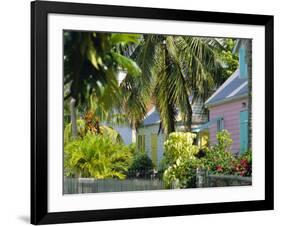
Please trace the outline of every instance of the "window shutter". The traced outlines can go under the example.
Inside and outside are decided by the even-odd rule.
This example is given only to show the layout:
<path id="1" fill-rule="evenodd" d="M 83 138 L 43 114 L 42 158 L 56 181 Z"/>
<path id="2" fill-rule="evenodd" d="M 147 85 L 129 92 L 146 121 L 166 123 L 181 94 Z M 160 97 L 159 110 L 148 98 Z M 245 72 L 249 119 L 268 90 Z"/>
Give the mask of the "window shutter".
<path id="1" fill-rule="evenodd" d="M 142 138 L 142 151 L 145 151 L 145 135 L 143 135 Z"/>
<path id="2" fill-rule="evenodd" d="M 139 152 L 141 149 L 141 135 L 138 135 L 137 138 L 137 148 Z"/>
<path id="3" fill-rule="evenodd" d="M 240 114 L 240 154 L 242 154 L 246 151 L 248 150 L 248 111 L 241 111 Z"/>
<path id="4" fill-rule="evenodd" d="M 217 121 L 217 132 L 219 132 L 224 129 L 224 123 L 223 118 L 219 118 Z"/>
<path id="5" fill-rule="evenodd" d="M 145 135 L 138 135 L 137 140 L 137 147 L 138 151 L 145 151 Z"/>
<path id="6" fill-rule="evenodd" d="M 158 138 L 157 134 L 151 134 L 151 155 L 152 161 L 155 166 L 157 166 L 158 162 L 158 147 L 157 142 L 158 144 Z"/>
<path id="7" fill-rule="evenodd" d="M 246 49 L 243 47 L 242 46 L 239 50 L 239 66 L 240 74 L 240 78 L 245 78 L 243 79 L 247 78 L 248 74 L 248 66 L 246 62 Z"/>

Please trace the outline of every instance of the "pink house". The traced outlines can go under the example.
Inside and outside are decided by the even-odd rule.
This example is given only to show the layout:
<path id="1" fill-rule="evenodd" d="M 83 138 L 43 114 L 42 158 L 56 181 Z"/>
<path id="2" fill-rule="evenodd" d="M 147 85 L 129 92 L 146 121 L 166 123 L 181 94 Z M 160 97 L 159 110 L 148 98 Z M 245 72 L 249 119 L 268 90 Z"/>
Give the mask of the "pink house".
<path id="1" fill-rule="evenodd" d="M 246 53 L 246 49 L 249 48 L 249 44 L 250 40 L 244 39 L 240 39 L 235 46 L 234 51 L 239 53 L 239 68 L 227 79 L 205 103 L 205 107 L 209 108 L 209 122 L 200 127 L 200 131 L 207 130 L 209 133 L 209 144 L 211 145 L 216 143 L 216 133 L 225 128 L 231 135 L 233 142 L 231 149 L 232 153 L 238 155 L 248 150 L 248 102 L 249 95 L 248 88 L 248 67 Z"/>
<path id="2" fill-rule="evenodd" d="M 205 102 L 205 106 L 209 108 L 209 124 L 208 126 L 210 135 L 210 139 L 209 141 L 211 145 L 216 143 L 216 133 L 221 130 L 225 129 L 230 133 L 233 140 L 231 151 L 235 154 L 240 154 L 247 150 L 248 146 L 248 79 L 240 75 L 240 71 L 238 68 L 213 95 Z"/>
<path id="3" fill-rule="evenodd" d="M 246 49 L 249 48 L 251 40 L 247 39 L 239 39 L 234 48 L 233 52 L 239 52 L 239 67 L 205 102 L 205 106 L 209 111 L 209 118 L 208 122 L 193 129 L 193 132 L 198 134 L 197 138 L 199 144 L 207 138 L 208 142 L 204 142 L 211 146 L 217 142 L 216 137 L 216 133 L 224 129 L 230 133 L 233 140 L 231 151 L 233 154 L 238 155 L 243 153 L 249 149 L 248 138 L 249 134 L 248 119 L 248 101 L 249 97 L 248 84 L 248 66 L 247 62 Z"/>

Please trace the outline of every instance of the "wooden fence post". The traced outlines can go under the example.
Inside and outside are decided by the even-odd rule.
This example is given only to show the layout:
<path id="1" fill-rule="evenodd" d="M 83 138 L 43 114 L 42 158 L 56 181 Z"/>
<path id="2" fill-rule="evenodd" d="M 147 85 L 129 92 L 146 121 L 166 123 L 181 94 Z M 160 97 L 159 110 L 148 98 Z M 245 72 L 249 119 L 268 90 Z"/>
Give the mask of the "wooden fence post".
<path id="1" fill-rule="evenodd" d="M 202 168 L 197 168 L 196 171 L 196 187 L 199 188 L 206 187 L 206 182 L 207 184 L 206 178 L 207 180 L 206 170 Z"/>

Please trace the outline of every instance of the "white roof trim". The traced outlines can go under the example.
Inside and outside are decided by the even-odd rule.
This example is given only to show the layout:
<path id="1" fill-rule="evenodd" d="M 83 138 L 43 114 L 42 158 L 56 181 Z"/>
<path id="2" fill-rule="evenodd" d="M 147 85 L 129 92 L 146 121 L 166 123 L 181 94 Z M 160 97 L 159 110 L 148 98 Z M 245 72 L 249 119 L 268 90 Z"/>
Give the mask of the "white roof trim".
<path id="1" fill-rule="evenodd" d="M 209 108 L 213 107 L 226 103 L 228 103 L 239 100 L 246 98 L 248 98 L 248 94 L 243 94 L 239 96 L 234 96 L 230 98 L 224 99 L 221 100 L 214 103 L 212 103 L 205 106 Z"/>
<path id="2" fill-rule="evenodd" d="M 226 97 L 228 98 L 234 96 L 236 94 L 243 88 L 248 84 L 248 81 L 245 81 L 244 83 L 237 88 Z"/>
<path id="3" fill-rule="evenodd" d="M 238 76 L 239 76 L 239 68 L 223 83 L 210 97 L 209 97 L 205 103 L 206 104 L 208 104 L 208 102 L 222 90 L 230 83 Z"/>
<path id="4" fill-rule="evenodd" d="M 155 106 L 153 106 L 149 112 L 148 111 L 145 117 L 146 118 L 150 115 L 156 110 Z"/>

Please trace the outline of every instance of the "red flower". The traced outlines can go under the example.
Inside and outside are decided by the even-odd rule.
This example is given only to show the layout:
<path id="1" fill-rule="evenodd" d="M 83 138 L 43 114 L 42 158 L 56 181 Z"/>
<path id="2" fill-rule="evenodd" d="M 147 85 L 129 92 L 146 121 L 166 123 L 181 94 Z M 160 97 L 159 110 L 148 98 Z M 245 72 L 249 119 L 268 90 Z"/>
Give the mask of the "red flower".
<path id="1" fill-rule="evenodd" d="M 223 170 L 222 166 L 218 165 L 216 167 L 216 171 L 222 172 L 221 171 Z"/>
<path id="2" fill-rule="evenodd" d="M 242 164 L 245 168 L 248 164 L 248 161 L 245 159 L 241 159 L 240 164 L 241 162 L 241 166 Z"/>

